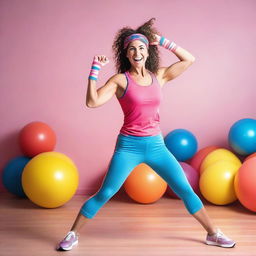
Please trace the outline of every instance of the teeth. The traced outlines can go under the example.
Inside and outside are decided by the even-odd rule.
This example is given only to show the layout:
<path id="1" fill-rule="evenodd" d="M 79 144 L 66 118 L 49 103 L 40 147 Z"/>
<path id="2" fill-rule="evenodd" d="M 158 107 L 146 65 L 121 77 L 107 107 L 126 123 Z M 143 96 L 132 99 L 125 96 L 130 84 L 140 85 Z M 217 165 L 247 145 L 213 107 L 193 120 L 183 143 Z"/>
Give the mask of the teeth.
<path id="1" fill-rule="evenodd" d="M 133 60 L 138 61 L 142 60 L 142 58 L 138 59 L 134 58 L 136 59 Z"/>

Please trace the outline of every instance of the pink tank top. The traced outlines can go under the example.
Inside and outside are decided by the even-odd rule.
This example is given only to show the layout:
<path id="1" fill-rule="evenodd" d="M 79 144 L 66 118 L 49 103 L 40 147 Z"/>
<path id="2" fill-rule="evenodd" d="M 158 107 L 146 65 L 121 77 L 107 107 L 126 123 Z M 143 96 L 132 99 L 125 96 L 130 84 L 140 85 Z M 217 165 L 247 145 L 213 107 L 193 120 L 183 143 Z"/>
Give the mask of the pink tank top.
<path id="1" fill-rule="evenodd" d="M 128 71 L 125 73 L 127 80 L 127 85 L 126 89 L 124 93 L 118 100 L 120 104 L 124 114 L 124 122 L 122 127 L 120 131 L 121 134 L 137 136 L 151 136 L 156 135 L 161 133 L 160 127 L 160 123 L 159 108 L 162 97 L 162 92 L 160 84 L 158 82 L 156 77 L 153 73 L 149 72 L 151 76 L 152 80 L 151 85 L 147 86 L 143 86 L 136 83 L 131 76 Z"/>

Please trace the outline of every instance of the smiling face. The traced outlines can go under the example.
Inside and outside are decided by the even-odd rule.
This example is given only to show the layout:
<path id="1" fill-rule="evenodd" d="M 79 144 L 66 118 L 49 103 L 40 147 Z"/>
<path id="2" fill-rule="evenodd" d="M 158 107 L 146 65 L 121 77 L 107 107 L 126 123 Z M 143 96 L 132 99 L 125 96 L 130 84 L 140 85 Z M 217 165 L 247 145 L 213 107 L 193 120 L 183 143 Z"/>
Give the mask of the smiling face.
<path id="1" fill-rule="evenodd" d="M 147 47 L 142 41 L 138 40 L 134 40 L 128 45 L 126 57 L 128 58 L 132 66 L 137 67 L 141 66 L 145 66 L 146 61 L 148 56 L 149 56 Z"/>

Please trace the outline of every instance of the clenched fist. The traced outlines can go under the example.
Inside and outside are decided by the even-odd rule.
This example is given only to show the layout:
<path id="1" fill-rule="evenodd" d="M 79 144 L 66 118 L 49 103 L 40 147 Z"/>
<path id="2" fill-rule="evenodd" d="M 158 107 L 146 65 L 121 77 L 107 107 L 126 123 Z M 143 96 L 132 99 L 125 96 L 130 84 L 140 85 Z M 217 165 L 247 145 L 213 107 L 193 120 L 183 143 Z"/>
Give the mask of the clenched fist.
<path id="1" fill-rule="evenodd" d="M 94 56 L 94 61 L 98 62 L 103 66 L 109 63 L 109 59 L 104 55 L 98 55 Z"/>
<path id="2" fill-rule="evenodd" d="M 105 64 L 109 63 L 109 59 L 104 55 L 98 55 L 94 56 L 91 69 L 89 76 L 89 79 L 97 81 L 99 72 L 100 71 L 102 66 L 107 65 Z"/>

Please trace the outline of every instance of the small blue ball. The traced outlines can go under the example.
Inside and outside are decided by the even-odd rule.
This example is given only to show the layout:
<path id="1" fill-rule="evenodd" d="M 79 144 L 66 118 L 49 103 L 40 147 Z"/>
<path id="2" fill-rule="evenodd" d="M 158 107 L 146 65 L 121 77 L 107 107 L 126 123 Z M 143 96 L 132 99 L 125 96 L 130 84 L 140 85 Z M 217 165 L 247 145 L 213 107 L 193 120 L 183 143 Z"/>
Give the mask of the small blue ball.
<path id="1" fill-rule="evenodd" d="M 230 147 L 237 153 L 241 155 L 248 155 L 252 153 L 256 152 L 256 119 L 246 118 L 245 119 L 241 119 L 234 123 L 229 130 L 228 139 Z"/>
<path id="2" fill-rule="evenodd" d="M 4 167 L 3 172 L 3 184 L 6 189 L 11 193 L 16 195 L 20 197 L 26 197 L 22 187 L 22 181 L 21 181 L 23 169 L 30 160 L 31 158 L 20 156 L 22 157 L 17 157 L 8 162 L 6 166 Z"/>
<path id="3" fill-rule="evenodd" d="M 196 137 L 189 131 L 184 129 L 175 129 L 166 136 L 164 140 L 167 148 L 174 156 L 178 161 L 185 161 L 193 157 L 197 151 L 197 149 L 198 145 Z"/>

